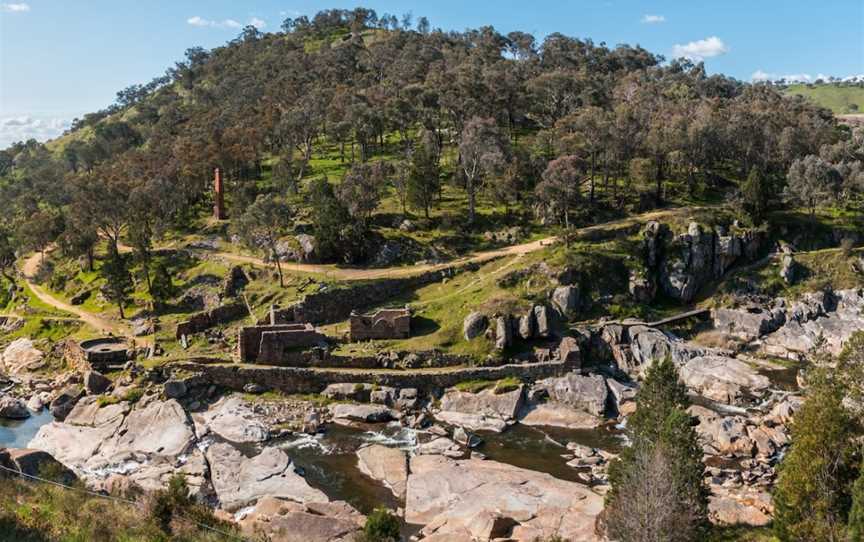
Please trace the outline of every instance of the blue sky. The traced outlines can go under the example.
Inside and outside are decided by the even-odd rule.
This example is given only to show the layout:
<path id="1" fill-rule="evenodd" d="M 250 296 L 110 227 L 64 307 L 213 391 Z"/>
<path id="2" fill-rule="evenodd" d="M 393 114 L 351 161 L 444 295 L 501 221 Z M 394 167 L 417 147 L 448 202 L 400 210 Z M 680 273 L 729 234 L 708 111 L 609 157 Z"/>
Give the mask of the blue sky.
<path id="1" fill-rule="evenodd" d="M 703 58 L 710 73 L 723 72 L 743 80 L 760 77 L 835 75 L 841 77 L 864 74 L 864 0 L 809 1 L 805 0 L 644 1 L 628 0 L 503 0 L 369 1 L 363 2 L 296 0 L 147 0 L 0 0 L 0 147 L 28 135 L 42 139 L 53 136 L 74 117 L 109 105 L 117 91 L 133 83 L 143 83 L 162 73 L 191 46 L 216 47 L 237 36 L 240 25 L 254 23 L 266 31 L 277 31 L 285 16 L 310 15 L 323 8 L 350 8 L 361 4 L 382 13 L 426 15 L 434 27 L 458 30 L 490 24 L 503 33 L 518 29 L 540 37 L 555 31 L 600 42 L 637 44 L 669 58 L 677 54 Z"/>

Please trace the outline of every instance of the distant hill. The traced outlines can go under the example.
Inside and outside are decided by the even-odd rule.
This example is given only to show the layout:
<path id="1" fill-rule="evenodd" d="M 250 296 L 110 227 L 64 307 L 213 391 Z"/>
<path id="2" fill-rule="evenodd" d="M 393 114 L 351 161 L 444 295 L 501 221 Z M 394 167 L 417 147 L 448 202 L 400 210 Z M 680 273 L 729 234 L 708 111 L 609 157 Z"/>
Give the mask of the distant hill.
<path id="1" fill-rule="evenodd" d="M 864 113 L 864 84 L 802 84 L 790 85 L 785 92 L 790 95 L 799 95 L 809 98 L 817 104 L 830 109 L 836 114 Z"/>

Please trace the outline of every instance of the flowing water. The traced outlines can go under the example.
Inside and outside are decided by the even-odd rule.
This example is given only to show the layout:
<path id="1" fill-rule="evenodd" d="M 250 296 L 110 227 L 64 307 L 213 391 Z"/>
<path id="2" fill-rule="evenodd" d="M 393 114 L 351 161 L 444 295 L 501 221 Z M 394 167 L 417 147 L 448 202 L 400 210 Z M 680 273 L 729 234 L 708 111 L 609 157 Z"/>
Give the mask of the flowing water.
<path id="1" fill-rule="evenodd" d="M 0 447 L 17 448 L 26 448 L 28 443 L 36 434 L 42 426 L 52 421 L 53 417 L 49 411 L 46 409 L 39 413 L 31 413 L 29 418 L 22 420 L 12 420 L 0 418 Z"/>

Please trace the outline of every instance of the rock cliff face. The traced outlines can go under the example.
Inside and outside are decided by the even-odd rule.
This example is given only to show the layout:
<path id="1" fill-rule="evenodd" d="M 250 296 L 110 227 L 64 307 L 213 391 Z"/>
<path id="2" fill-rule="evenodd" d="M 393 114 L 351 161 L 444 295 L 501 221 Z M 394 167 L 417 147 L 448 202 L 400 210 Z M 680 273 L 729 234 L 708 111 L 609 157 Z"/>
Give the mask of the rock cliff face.
<path id="1" fill-rule="evenodd" d="M 666 225 L 651 221 L 643 232 L 643 256 L 646 272 L 631 277 L 631 292 L 642 301 L 650 300 L 658 286 L 668 296 L 686 303 L 691 301 L 702 287 L 712 280 L 720 278 L 733 266 L 739 263 L 754 260 L 763 246 L 764 238 L 759 232 L 728 233 L 723 227 L 709 230 L 694 222 L 689 223 L 687 232 L 674 236 Z"/>

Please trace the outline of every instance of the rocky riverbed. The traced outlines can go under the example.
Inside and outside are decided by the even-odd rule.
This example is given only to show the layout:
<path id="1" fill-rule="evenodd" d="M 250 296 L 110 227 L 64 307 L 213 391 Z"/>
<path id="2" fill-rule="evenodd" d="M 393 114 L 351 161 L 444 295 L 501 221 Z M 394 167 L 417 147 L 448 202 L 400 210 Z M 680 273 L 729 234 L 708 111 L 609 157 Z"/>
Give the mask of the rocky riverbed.
<path id="1" fill-rule="evenodd" d="M 722 523 L 767 524 L 773 511 L 770 495 L 777 465 L 789 443 L 789 425 L 802 400 L 797 387 L 797 367 L 806 360 L 801 334 L 820 334 L 835 352 L 855 329 L 864 329 L 864 293 L 851 290 L 809 295 L 794 302 L 754 301 L 713 312 L 713 341 L 682 340 L 663 330 L 617 322 L 574 331 L 568 350 L 578 348 L 580 362 L 570 374 L 528 382 L 500 381 L 438 390 L 398 389 L 373 384 L 332 384 L 317 397 L 268 395 L 261 386 L 250 386 L 246 393 L 231 393 L 211 385 L 205 378 L 131 366 L 106 382 L 97 375 L 72 373 L 51 378 L 30 373 L 13 359 L 14 375 L 7 369 L 0 411 L 7 418 L 0 426 L 0 446 L 37 448 L 50 454 L 96 490 L 131 493 L 161 488 L 174 473 L 183 473 L 197 497 L 237 520 L 246 530 L 263 529 L 281 540 L 348 540 L 363 524 L 365 514 L 382 505 L 398 511 L 406 523 L 406 533 L 428 540 L 495 539 L 529 540 L 558 533 L 568 540 L 598 540 L 594 525 L 607 487 L 606 468 L 626 442 L 627 417 L 635 410 L 639 379 L 652 361 L 671 356 L 693 397 L 692 413 L 703 445 L 712 520 Z M 14 350 L 34 360 L 33 345 L 17 344 Z M 793 334 L 799 342 L 783 340 Z"/>

